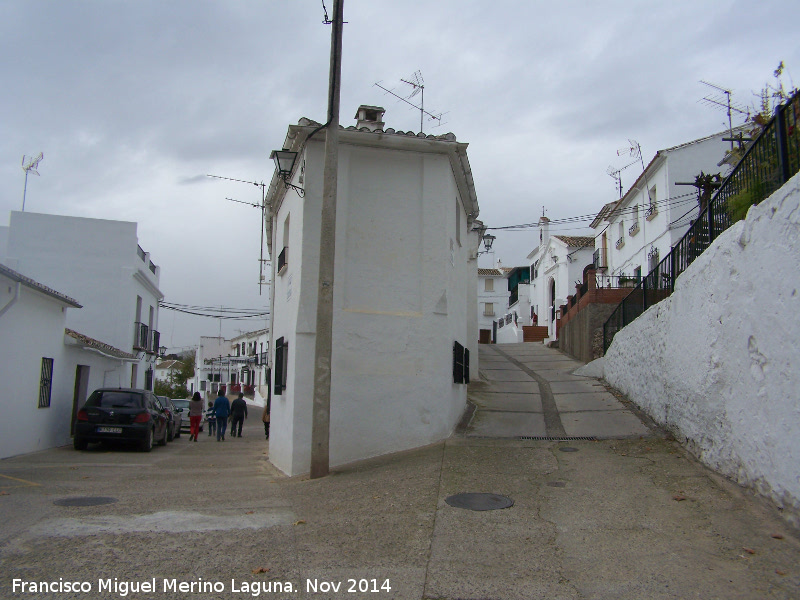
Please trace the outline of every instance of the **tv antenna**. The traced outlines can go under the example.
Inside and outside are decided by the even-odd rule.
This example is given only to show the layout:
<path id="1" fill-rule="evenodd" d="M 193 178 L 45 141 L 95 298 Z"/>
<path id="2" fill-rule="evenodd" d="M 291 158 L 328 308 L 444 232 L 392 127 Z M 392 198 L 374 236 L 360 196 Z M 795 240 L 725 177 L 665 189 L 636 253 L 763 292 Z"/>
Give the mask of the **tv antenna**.
<path id="1" fill-rule="evenodd" d="M 400 81 L 412 87 L 412 93 L 406 97 L 401 96 L 393 91 L 382 86 L 380 82 L 373 84 L 387 93 L 404 102 L 420 112 L 420 132 L 423 132 L 424 115 L 427 115 L 430 120 L 438 121 L 438 126 L 442 124 L 441 120 L 444 113 L 433 114 L 424 109 L 424 92 L 425 86 L 421 71 L 417 70 L 407 79 L 401 79 Z M 409 100 L 419 94 L 420 96 L 420 105 L 417 106 Z"/>
<path id="2" fill-rule="evenodd" d="M 28 174 L 32 173 L 38 176 L 40 175 L 37 169 L 39 163 L 43 158 L 43 153 L 41 152 L 35 157 L 27 157 L 23 154 L 22 163 L 22 167 L 25 172 L 25 182 L 23 195 L 22 212 L 24 212 L 27 186 Z"/>
<path id="3" fill-rule="evenodd" d="M 270 260 L 264 258 L 264 241 L 266 225 L 266 211 L 265 192 L 266 184 L 226 177 L 219 176 L 208 174 L 208 177 L 238 182 L 253 185 L 261 188 L 262 199 L 260 204 L 242 201 L 226 197 L 225 199 L 229 201 L 247 205 L 261 209 L 261 237 L 259 267 L 259 295 L 261 295 L 263 285 L 266 285 L 265 281 L 264 270 L 265 265 Z"/>
<path id="4" fill-rule="evenodd" d="M 618 157 L 627 154 L 634 159 L 634 161 L 622 169 L 635 164 L 637 158 L 642 166 L 643 172 L 642 174 L 645 181 L 645 187 L 649 202 L 651 205 L 653 201 L 650 193 L 649 184 L 647 178 L 645 166 L 643 162 L 641 147 L 638 142 L 629 138 L 628 141 L 629 145 L 616 151 Z"/>
<path id="5" fill-rule="evenodd" d="M 731 97 L 733 92 L 730 90 L 706 81 L 700 80 L 701 83 L 712 88 L 723 95 L 714 96 L 710 95 L 704 97 L 699 101 L 709 106 L 716 108 L 718 107 L 725 108 L 727 113 L 731 145 L 731 150 L 734 150 L 734 144 L 732 126 L 732 113 L 737 113 L 745 116 L 745 120 L 750 118 L 750 112 L 747 107 L 733 103 Z"/>
<path id="6" fill-rule="evenodd" d="M 636 163 L 635 159 L 634 161 L 630 163 L 619 168 L 616 168 L 612 165 L 607 168 L 606 173 L 614 179 L 616 183 L 615 185 L 618 190 L 620 199 L 622 198 L 623 192 L 623 188 L 621 176 L 621 172 Z"/>

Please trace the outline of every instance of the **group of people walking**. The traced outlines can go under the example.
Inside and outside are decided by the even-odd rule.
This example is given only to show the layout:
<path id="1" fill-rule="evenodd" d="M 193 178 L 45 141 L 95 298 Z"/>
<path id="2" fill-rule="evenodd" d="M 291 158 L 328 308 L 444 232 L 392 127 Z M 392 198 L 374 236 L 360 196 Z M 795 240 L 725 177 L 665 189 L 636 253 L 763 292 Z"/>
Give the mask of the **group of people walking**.
<path id="1" fill-rule="evenodd" d="M 230 432 L 232 437 L 242 437 L 242 430 L 244 422 L 248 415 L 248 408 L 243 393 L 239 393 L 237 398 L 231 403 L 225 395 L 220 393 L 214 401 L 209 401 L 208 406 L 204 411 L 203 401 L 199 392 L 195 392 L 189 404 L 190 432 L 190 441 L 196 442 L 204 412 L 210 437 L 216 434 L 217 441 L 224 441 L 229 418 L 231 422 Z M 269 423 L 270 419 L 268 406 L 264 406 L 262 417 L 264 423 L 266 439 L 269 439 Z"/>

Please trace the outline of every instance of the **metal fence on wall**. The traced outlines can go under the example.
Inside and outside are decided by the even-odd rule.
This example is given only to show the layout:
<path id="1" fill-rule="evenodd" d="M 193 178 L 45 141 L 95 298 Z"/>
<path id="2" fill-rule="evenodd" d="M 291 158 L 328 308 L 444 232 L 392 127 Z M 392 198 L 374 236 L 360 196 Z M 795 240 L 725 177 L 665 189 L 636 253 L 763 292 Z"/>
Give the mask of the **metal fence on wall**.
<path id="1" fill-rule="evenodd" d="M 796 93 L 788 102 L 778 108 L 775 116 L 751 145 L 742 158 L 711 199 L 707 207 L 699 216 L 697 220 L 671 251 L 631 292 L 619 305 L 604 324 L 604 353 L 608 349 L 616 333 L 644 312 L 647 308 L 669 296 L 674 289 L 675 280 L 718 236 L 735 222 L 731 215 L 731 202 L 745 196 L 753 204 L 757 204 L 768 197 L 800 170 L 800 132 L 797 128 L 797 123 L 800 118 L 800 94 Z"/>

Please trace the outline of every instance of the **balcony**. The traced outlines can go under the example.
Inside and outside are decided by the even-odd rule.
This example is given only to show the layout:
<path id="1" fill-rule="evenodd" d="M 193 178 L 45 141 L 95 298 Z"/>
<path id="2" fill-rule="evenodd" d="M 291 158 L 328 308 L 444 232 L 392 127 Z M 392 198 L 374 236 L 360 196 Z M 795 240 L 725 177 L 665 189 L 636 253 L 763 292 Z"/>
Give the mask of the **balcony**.
<path id="1" fill-rule="evenodd" d="M 625 241 L 623 237 L 621 237 L 616 241 L 615 246 L 615 248 L 619 250 L 620 249 L 625 246 Z"/>
<path id="2" fill-rule="evenodd" d="M 630 226 L 628 232 L 631 237 L 635 236 L 640 230 L 639 226 L 638 221 L 637 222 Z"/>
<path id="3" fill-rule="evenodd" d="M 645 212 L 645 219 L 648 221 L 652 220 L 658 213 L 657 207 L 655 204 L 651 204 L 647 209 Z"/>
<path id="4" fill-rule="evenodd" d="M 137 321 L 134 325 L 134 334 L 133 349 L 146 351 L 150 342 L 149 327 L 145 324 Z"/>
<path id="5" fill-rule="evenodd" d="M 288 247 L 284 247 L 279 255 L 278 260 L 278 272 L 277 270 L 278 275 L 282 274 L 286 269 L 288 265 Z"/>

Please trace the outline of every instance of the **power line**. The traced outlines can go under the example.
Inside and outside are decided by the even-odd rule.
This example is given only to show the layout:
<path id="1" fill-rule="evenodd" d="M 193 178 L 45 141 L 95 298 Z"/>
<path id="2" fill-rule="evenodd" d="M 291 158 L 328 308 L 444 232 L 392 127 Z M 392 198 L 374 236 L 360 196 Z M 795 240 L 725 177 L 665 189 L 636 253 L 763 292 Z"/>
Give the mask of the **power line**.
<path id="1" fill-rule="evenodd" d="M 213 307 L 197 306 L 166 302 L 163 301 L 159 303 L 159 307 L 164 309 L 192 315 L 223 320 L 243 320 L 263 318 L 269 315 L 271 311 L 258 309 L 242 309 L 222 306 L 218 307 Z"/>
<path id="2" fill-rule="evenodd" d="M 696 196 L 693 191 L 688 193 L 671 197 L 652 203 L 655 205 L 677 206 L 694 200 Z M 577 223 L 586 221 L 591 222 L 598 216 L 596 212 L 591 214 L 569 217 L 549 221 L 549 225 L 570 224 Z M 503 230 L 507 231 L 531 229 L 540 227 L 540 222 L 536 222 L 497 227 L 486 227 L 486 230 Z M 636 214 L 636 207 L 629 207 L 616 213 L 624 216 Z"/>

